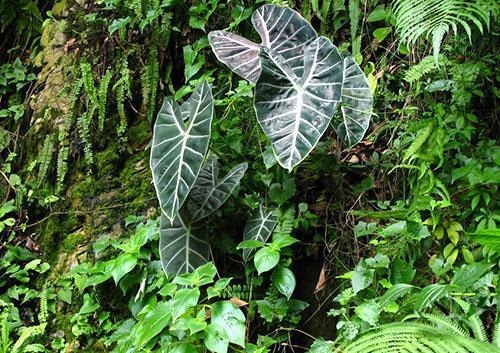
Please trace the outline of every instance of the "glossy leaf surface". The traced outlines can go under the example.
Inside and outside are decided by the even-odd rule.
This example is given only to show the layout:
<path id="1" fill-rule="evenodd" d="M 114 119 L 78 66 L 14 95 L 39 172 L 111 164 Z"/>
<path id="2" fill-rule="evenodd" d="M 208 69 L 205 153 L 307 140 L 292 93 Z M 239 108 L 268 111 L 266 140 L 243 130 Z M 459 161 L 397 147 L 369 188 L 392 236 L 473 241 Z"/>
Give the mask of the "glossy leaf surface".
<path id="1" fill-rule="evenodd" d="M 347 146 L 352 147 L 361 141 L 367 131 L 372 113 L 373 99 L 373 94 L 365 75 L 358 65 L 351 56 L 346 56 L 343 60 L 344 64 L 341 103 L 342 121 L 336 127 L 336 132 L 341 139 Z"/>
<path id="2" fill-rule="evenodd" d="M 179 216 L 175 218 L 172 225 L 165 215 L 162 215 L 160 222 L 160 256 L 163 269 L 167 275 L 171 274 L 176 275 L 192 271 L 209 261 L 209 245 L 204 234 L 201 229 L 194 229 L 186 225 Z"/>
<path id="3" fill-rule="evenodd" d="M 248 167 L 247 162 L 239 164 L 229 171 L 228 174 L 219 180 L 219 171 L 217 157 L 210 157 L 201 171 L 197 179 L 188 203 L 188 207 L 192 217 L 192 222 L 205 218 L 216 210 L 224 203 L 234 190 L 239 183 L 245 172 Z"/>
<path id="4" fill-rule="evenodd" d="M 183 110 L 171 97 L 165 98 L 155 124 L 152 146 L 150 164 L 153 175 L 153 181 L 163 214 L 172 222 L 186 199 L 195 182 L 203 163 L 204 158 L 207 151 L 209 142 L 213 115 L 213 99 L 210 87 L 207 82 L 203 81 L 183 106 Z M 185 124 L 182 111 L 186 111 L 189 106 L 189 119 Z"/>
<path id="5" fill-rule="evenodd" d="M 272 143 L 275 156 L 280 165 L 289 170 L 299 164 L 313 149 L 328 126 L 340 100 L 343 75 L 342 64 L 342 59 L 336 47 L 324 37 L 319 37 L 306 48 L 304 56 L 305 70 L 302 76 L 297 76 L 285 59 L 276 52 L 265 48 L 261 49 L 262 71 L 255 89 L 254 105 L 259 123 Z"/>
<path id="6" fill-rule="evenodd" d="M 303 71 L 303 54 L 305 49 L 317 36 L 316 32 L 308 22 L 297 12 L 289 8 L 270 4 L 263 6 L 256 10 L 252 16 L 252 23 L 263 41 L 258 44 L 238 35 L 224 31 L 214 31 L 209 33 L 209 42 L 218 60 L 225 64 L 235 73 L 252 82 L 256 82 L 260 74 L 261 66 L 259 56 L 261 47 L 274 49 L 279 55 L 283 56 L 296 75 L 301 76 Z"/>
<path id="7" fill-rule="evenodd" d="M 271 234 L 277 223 L 278 219 L 277 215 L 272 211 L 265 209 L 261 204 L 258 211 L 246 224 L 243 235 L 244 240 L 254 240 L 259 241 L 263 243 L 267 242 Z M 243 259 L 247 262 L 253 250 L 251 249 L 243 249 Z"/>

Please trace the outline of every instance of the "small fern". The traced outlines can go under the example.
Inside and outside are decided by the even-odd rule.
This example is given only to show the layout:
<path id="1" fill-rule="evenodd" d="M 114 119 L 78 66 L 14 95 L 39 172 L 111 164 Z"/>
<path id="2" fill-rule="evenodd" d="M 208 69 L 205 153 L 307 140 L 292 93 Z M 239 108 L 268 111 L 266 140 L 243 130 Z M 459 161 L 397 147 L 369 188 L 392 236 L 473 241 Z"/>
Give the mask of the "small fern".
<path id="1" fill-rule="evenodd" d="M 359 24 L 361 13 L 361 11 L 358 0 L 350 0 L 348 7 L 350 23 L 351 36 L 352 50 L 352 55 L 355 57 L 360 53 L 361 49 L 361 37 L 358 33 Z"/>
<path id="2" fill-rule="evenodd" d="M 115 85 L 116 92 L 117 108 L 120 120 L 119 124 L 117 128 L 117 133 L 118 137 L 124 139 L 124 136 L 123 136 L 128 124 L 125 109 L 125 100 L 127 97 L 131 97 L 131 80 L 129 71 L 128 60 L 128 56 L 126 53 L 122 59 L 120 73 L 121 77 L 119 81 Z"/>
<path id="3" fill-rule="evenodd" d="M 88 166 L 93 166 L 93 154 L 92 147 L 90 139 L 90 120 L 89 115 L 90 116 L 89 112 L 84 112 L 79 115 L 77 122 L 79 133 L 79 135 L 83 143 L 84 147 L 84 155 L 86 162 Z"/>
<path id="4" fill-rule="evenodd" d="M 69 153 L 69 147 L 62 145 L 60 145 L 58 154 L 57 165 L 56 191 L 56 192 L 60 193 L 63 189 L 64 185 L 64 181 L 68 168 L 67 161 Z"/>
<path id="5" fill-rule="evenodd" d="M 48 172 L 52 159 L 54 148 L 53 136 L 54 135 L 50 134 L 45 137 L 44 143 L 42 149 L 38 158 L 40 163 L 38 177 L 38 186 L 40 187 L 46 179 Z"/>
<path id="6" fill-rule="evenodd" d="M 103 131 L 106 111 L 106 107 L 108 88 L 113 75 L 112 71 L 108 69 L 105 74 L 101 79 L 99 86 L 98 93 L 99 91 L 98 100 L 98 127 L 99 131 Z"/>
<path id="7" fill-rule="evenodd" d="M 295 218 L 295 212 L 294 208 L 289 208 L 286 210 L 280 215 L 279 222 L 276 227 L 273 233 L 273 239 L 286 236 L 290 236 L 293 230 L 293 225 Z"/>
<path id="8" fill-rule="evenodd" d="M 68 132 L 69 132 L 73 125 L 76 114 L 76 109 L 77 103 L 80 97 L 80 93 L 83 85 L 83 79 L 78 79 L 73 85 L 71 89 L 68 97 L 69 105 L 68 115 L 66 117 L 65 123 L 63 129 L 63 134 L 60 139 L 63 140 L 65 139 Z"/>
<path id="9" fill-rule="evenodd" d="M 402 41 L 410 45 L 414 44 L 420 37 L 424 36 L 432 40 L 434 58 L 437 62 L 441 44 L 445 35 L 452 29 L 456 35 L 458 24 L 462 26 L 471 40 L 471 31 L 470 22 L 474 23 L 481 33 L 483 33 L 483 23 L 489 28 L 490 11 L 495 14 L 498 10 L 494 0 L 392 0 L 393 10 L 396 20 L 396 30 L 399 34 Z"/>
<path id="10" fill-rule="evenodd" d="M 152 120 L 155 112 L 156 106 L 156 101 L 158 89 L 159 73 L 158 50 L 156 46 L 152 45 L 149 50 L 147 67 L 148 73 L 148 82 L 150 97 L 148 100 L 149 101 L 147 114 L 150 121 Z"/>
<path id="11" fill-rule="evenodd" d="M 414 65 L 408 69 L 403 78 L 403 80 L 411 84 L 413 84 L 421 80 L 424 76 L 428 74 L 451 64 L 451 63 L 444 55 L 439 55 L 438 59 L 439 65 L 437 64 L 435 59 L 431 56 L 424 57 L 418 64 Z"/>
<path id="12" fill-rule="evenodd" d="M 333 352 L 358 353 L 377 353 L 400 352 L 415 353 L 419 352 L 438 353 L 499 353 L 500 349 L 491 344 L 460 335 L 443 328 L 438 328 L 432 325 L 414 322 L 406 323 L 394 323 L 381 325 L 373 329 L 367 331 L 353 341 L 343 345 Z"/>
<path id="13" fill-rule="evenodd" d="M 492 343 L 498 347 L 500 348 L 500 318 L 498 312 L 497 312 L 495 324 L 493 330 L 493 334 Z"/>

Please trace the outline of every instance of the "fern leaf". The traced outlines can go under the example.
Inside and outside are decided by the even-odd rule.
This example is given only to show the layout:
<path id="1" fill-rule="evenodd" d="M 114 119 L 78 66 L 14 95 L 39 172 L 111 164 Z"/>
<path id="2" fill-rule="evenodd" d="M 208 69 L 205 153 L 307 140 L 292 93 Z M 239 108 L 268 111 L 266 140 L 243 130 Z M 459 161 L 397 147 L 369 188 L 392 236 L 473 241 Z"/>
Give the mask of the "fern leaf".
<path id="1" fill-rule="evenodd" d="M 421 37 L 432 37 L 434 57 L 437 58 L 443 38 L 449 32 L 450 28 L 456 33 L 458 24 L 465 30 L 470 40 L 471 36 L 471 29 L 469 24 L 472 23 L 483 34 L 483 24 L 489 29 L 489 19 L 492 12 L 494 16 L 498 11 L 498 7 L 493 0 L 392 0 L 393 10 L 396 20 L 396 31 L 399 35 L 402 41 L 409 45 L 413 44 Z"/>
<path id="2" fill-rule="evenodd" d="M 420 352 L 441 353 L 499 353 L 500 349 L 492 345 L 481 341 L 440 330 L 435 327 L 421 323 L 395 323 L 382 325 L 367 331 L 350 343 L 343 345 L 341 351 L 347 353 L 378 353 L 399 352 L 422 353 Z"/>

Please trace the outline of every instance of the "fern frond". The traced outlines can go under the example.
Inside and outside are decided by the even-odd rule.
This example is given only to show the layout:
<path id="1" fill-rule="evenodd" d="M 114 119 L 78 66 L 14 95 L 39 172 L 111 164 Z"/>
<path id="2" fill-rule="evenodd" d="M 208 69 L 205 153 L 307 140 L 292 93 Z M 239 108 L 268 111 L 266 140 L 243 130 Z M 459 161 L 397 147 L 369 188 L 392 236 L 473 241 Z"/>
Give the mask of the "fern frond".
<path id="1" fill-rule="evenodd" d="M 422 313 L 422 317 L 424 318 L 429 322 L 436 326 L 436 329 L 449 331 L 450 334 L 454 334 L 466 337 L 470 336 L 466 330 L 451 319 L 439 312 L 435 312 L 433 313 Z"/>
<path id="2" fill-rule="evenodd" d="M 99 91 L 98 100 L 98 127 L 99 131 L 103 131 L 104 126 L 104 122 L 106 111 L 106 107 L 108 88 L 113 75 L 112 71 L 108 69 L 105 74 L 101 79 L 99 84 L 98 93 Z"/>
<path id="3" fill-rule="evenodd" d="M 426 75 L 445 66 L 450 65 L 450 61 L 443 55 L 438 55 L 438 61 L 440 65 L 437 64 L 435 58 L 431 56 L 424 57 L 419 63 L 410 67 L 405 74 L 403 80 L 411 84 L 419 81 Z"/>
<path id="4" fill-rule="evenodd" d="M 488 340 L 485 327 L 478 314 L 475 313 L 469 317 L 466 321 L 473 333 L 475 338 L 484 342 L 487 342 Z"/>
<path id="5" fill-rule="evenodd" d="M 57 167 L 56 192 L 57 191 L 58 193 L 62 191 L 64 185 L 64 181 L 68 168 L 67 161 L 69 153 L 69 147 L 62 145 L 60 145 L 58 154 Z"/>
<path id="6" fill-rule="evenodd" d="M 340 347 L 340 352 L 351 353 L 377 353 L 400 352 L 407 352 L 454 353 L 499 353 L 500 349 L 490 344 L 481 341 L 440 330 L 435 327 L 421 323 L 394 323 L 382 325 L 367 331 L 353 341 Z"/>
<path id="7" fill-rule="evenodd" d="M 489 30 L 489 23 L 490 13 L 494 13 L 499 12 L 493 0 L 392 0 L 393 10 L 396 20 L 396 30 L 403 42 L 412 45 L 422 36 L 432 39 L 433 44 L 434 58 L 437 60 L 442 40 L 451 28 L 456 35 L 458 24 L 465 30 L 470 40 L 471 38 L 471 32 L 470 23 L 473 23 L 482 34 L 484 24 Z"/>
<path id="8" fill-rule="evenodd" d="M 277 238 L 285 236 L 290 236 L 293 230 L 293 225 L 295 218 L 295 212 L 294 208 L 288 208 L 280 217 L 279 222 L 275 229 L 273 233 L 273 238 Z"/>
<path id="9" fill-rule="evenodd" d="M 41 186 L 45 180 L 51 163 L 54 149 L 53 134 L 46 135 L 42 149 L 38 158 L 40 163 L 38 177 L 38 186 Z"/>
<path id="10" fill-rule="evenodd" d="M 500 348 L 500 320 L 499 313 L 497 312 L 495 324 L 493 328 L 493 332 L 492 343 L 498 347 Z"/>
<path id="11" fill-rule="evenodd" d="M 128 124 L 126 115 L 124 102 L 126 97 L 131 97 L 131 83 L 128 62 L 128 58 L 126 54 L 122 59 L 121 69 L 120 72 L 121 76 L 120 80 L 116 83 L 116 92 L 117 108 L 120 119 L 119 125 L 117 128 L 117 133 L 118 137 L 124 139 L 124 133 Z"/>
<path id="12" fill-rule="evenodd" d="M 149 50 L 148 59 L 147 70 L 149 90 L 150 95 L 149 100 L 148 110 L 147 114 L 150 121 L 152 120 L 155 112 L 156 106 L 156 102 L 158 89 L 159 73 L 158 50 L 156 46 L 152 45 Z"/>
<path id="13" fill-rule="evenodd" d="M 361 9 L 360 9 L 358 0 L 350 0 L 348 7 L 350 23 L 351 36 L 352 50 L 352 55 L 355 56 L 360 53 L 361 45 L 361 39 L 358 35 L 359 22 L 361 14 Z"/>

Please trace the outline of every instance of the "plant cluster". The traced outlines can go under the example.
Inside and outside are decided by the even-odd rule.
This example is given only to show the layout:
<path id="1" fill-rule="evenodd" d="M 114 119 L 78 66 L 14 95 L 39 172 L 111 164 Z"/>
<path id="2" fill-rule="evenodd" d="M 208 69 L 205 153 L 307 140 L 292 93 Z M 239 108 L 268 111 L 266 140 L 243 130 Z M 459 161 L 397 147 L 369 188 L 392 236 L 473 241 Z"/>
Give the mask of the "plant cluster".
<path id="1" fill-rule="evenodd" d="M 0 352 L 184 353 L 359 352 L 499 352 L 498 271 L 500 248 L 498 225 L 500 150 L 498 146 L 497 4 L 492 1 L 443 0 L 221 1 L 134 0 L 62 1 L 53 5 L 41 2 L 0 0 L 0 217 Z M 33 99 L 49 92 L 50 103 L 42 107 Z"/>

